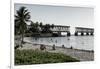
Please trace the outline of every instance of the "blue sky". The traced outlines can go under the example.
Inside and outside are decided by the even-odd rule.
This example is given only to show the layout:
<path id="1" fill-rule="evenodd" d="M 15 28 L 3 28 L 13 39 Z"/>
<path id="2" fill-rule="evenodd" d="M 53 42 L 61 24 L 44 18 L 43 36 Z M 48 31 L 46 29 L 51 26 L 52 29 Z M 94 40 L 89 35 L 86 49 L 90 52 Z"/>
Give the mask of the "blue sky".
<path id="1" fill-rule="evenodd" d="M 39 22 L 43 22 L 43 24 L 50 23 L 48 24 L 62 25 L 71 26 L 72 28 L 75 27 L 84 27 L 91 28 L 95 27 L 93 25 L 94 20 L 93 22 L 94 18 L 94 10 L 93 8 L 85 7 L 76 7 L 62 6 L 57 6 L 43 5 L 29 4 L 15 4 L 14 10 L 14 14 L 16 14 L 16 10 L 18 10 L 21 6 L 25 6 L 29 11 L 31 16 L 31 20 L 34 22 L 38 21 Z"/>

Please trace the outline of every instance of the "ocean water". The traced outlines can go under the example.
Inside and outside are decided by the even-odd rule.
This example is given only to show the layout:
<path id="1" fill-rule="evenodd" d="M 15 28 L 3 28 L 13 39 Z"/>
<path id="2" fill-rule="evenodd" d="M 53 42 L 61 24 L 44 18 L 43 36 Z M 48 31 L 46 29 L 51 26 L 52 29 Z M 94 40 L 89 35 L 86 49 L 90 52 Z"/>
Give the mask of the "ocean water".
<path id="1" fill-rule="evenodd" d="M 61 47 L 63 45 L 67 48 L 68 48 L 72 47 L 76 49 L 89 50 L 94 50 L 94 36 L 74 36 L 66 37 L 68 36 L 64 37 L 42 37 L 38 38 L 34 37 L 25 37 L 26 40 L 32 42 L 30 43 L 40 44 L 51 45 L 55 44 L 57 46 Z"/>

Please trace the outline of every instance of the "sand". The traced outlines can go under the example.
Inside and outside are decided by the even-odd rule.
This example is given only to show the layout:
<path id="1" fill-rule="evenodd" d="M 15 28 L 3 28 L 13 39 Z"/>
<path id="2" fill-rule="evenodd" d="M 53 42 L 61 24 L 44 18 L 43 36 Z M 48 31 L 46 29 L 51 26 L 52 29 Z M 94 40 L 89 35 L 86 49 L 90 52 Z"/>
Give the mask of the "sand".
<path id="1" fill-rule="evenodd" d="M 92 51 L 81 50 L 75 49 L 66 48 L 58 47 L 56 45 L 56 50 L 52 50 L 52 46 L 46 45 L 45 44 L 46 48 L 45 51 L 56 53 L 62 53 L 77 59 L 81 61 L 93 61 L 94 59 L 94 52 Z M 25 42 L 25 45 L 24 43 L 22 49 L 21 47 L 19 48 L 20 50 L 27 49 L 31 49 L 36 50 L 36 49 L 40 50 L 40 45 L 42 44 L 33 44 L 29 42 Z"/>

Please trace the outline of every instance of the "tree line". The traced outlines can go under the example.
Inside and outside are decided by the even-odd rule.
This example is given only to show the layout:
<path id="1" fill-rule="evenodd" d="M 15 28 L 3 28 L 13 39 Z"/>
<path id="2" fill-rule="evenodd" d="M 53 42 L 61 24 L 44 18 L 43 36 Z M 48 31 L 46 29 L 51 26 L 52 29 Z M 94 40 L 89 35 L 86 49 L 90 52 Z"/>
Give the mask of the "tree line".
<path id="1" fill-rule="evenodd" d="M 15 35 L 22 34 L 24 34 L 26 32 L 30 32 L 34 34 L 35 33 L 52 33 L 52 30 L 51 32 L 50 28 L 54 28 L 54 24 L 50 25 L 51 24 L 44 24 L 44 26 L 42 22 L 38 23 L 40 22 L 33 22 L 31 19 L 30 21 L 31 17 L 30 13 L 27 8 L 26 10 L 26 7 L 20 7 L 20 9 L 16 11 L 15 20 Z M 27 21 L 28 22 L 32 23 L 29 25 L 27 25 Z M 27 26 L 30 26 L 28 30 Z"/>
<path id="2" fill-rule="evenodd" d="M 23 39 L 25 34 L 27 33 L 32 34 L 39 33 L 37 34 L 46 33 L 52 33 L 52 30 L 51 32 L 50 28 L 54 28 L 54 24 L 50 25 L 51 24 L 44 24 L 41 22 L 34 22 L 31 20 L 31 16 L 29 11 L 27 10 L 29 9 L 25 9 L 27 8 L 23 6 L 21 7 L 17 10 L 16 9 L 16 14 L 13 16 L 15 17 L 14 22 L 14 32 L 15 30 L 14 34 L 17 35 L 21 35 L 22 42 L 20 43 L 23 43 Z M 27 25 L 27 21 L 28 22 L 32 23 L 30 25 Z M 29 29 L 28 27 L 29 26 Z"/>

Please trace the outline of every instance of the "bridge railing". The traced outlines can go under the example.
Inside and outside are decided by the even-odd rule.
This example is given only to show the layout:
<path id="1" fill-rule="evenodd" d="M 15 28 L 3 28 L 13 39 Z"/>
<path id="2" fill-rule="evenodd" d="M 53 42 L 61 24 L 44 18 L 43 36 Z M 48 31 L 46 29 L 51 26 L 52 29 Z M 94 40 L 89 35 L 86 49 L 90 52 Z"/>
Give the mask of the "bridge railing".
<path id="1" fill-rule="evenodd" d="M 75 28 L 75 31 L 78 32 L 94 32 L 94 29 L 90 28 Z"/>
<path id="2" fill-rule="evenodd" d="M 53 31 L 57 31 L 61 32 L 66 31 L 64 32 L 70 31 L 70 27 L 68 26 L 56 26 L 53 28 L 49 28 Z"/>
<path id="3" fill-rule="evenodd" d="M 58 29 L 60 28 L 56 28 L 52 29 L 51 27 L 51 31 L 60 31 L 61 32 L 66 31 L 66 32 L 71 30 L 68 28 Z"/>

